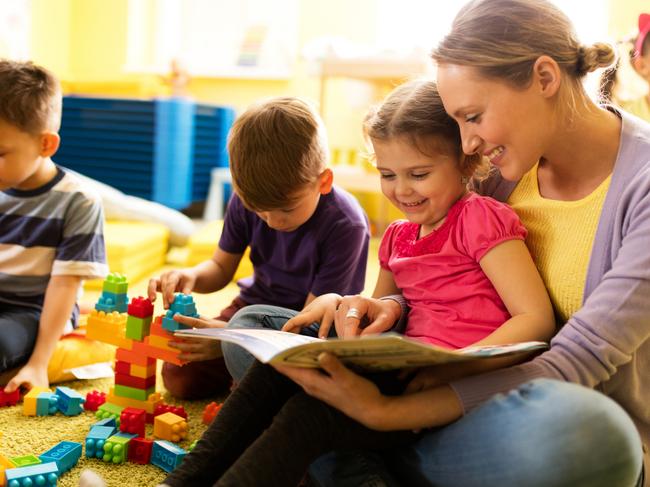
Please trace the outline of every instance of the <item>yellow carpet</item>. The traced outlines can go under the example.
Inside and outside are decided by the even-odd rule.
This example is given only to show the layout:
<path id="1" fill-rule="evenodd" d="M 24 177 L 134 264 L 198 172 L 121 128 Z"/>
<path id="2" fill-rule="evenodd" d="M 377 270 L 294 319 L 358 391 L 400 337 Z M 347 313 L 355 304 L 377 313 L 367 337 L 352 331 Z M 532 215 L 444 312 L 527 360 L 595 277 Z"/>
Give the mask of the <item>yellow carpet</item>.
<path id="1" fill-rule="evenodd" d="M 9 458 L 31 454 L 38 456 L 62 440 L 78 442 L 84 444 L 86 435 L 90 427 L 96 420 L 92 412 L 83 412 L 80 416 L 67 417 L 60 413 L 54 416 L 42 417 L 27 417 L 22 414 L 22 402 L 16 406 L 0 408 L 0 453 Z M 109 487 L 127 487 L 154 486 L 165 478 L 166 472 L 152 465 L 140 465 L 129 463 L 118 465 L 108 464 L 98 459 L 85 459 L 85 449 L 78 464 L 71 470 L 62 475 L 57 485 L 61 487 L 77 486 L 79 477 L 82 471 L 87 468 L 94 470 L 104 477 Z M 159 375 L 156 389 L 162 393 L 164 401 L 169 404 L 183 405 L 188 414 L 189 436 L 187 440 L 180 443 L 180 447 L 187 447 L 194 440 L 199 438 L 205 428 L 201 421 L 202 411 L 211 400 L 199 401 L 179 401 L 171 397 L 165 392 Z M 214 316 L 238 294 L 237 284 L 231 283 L 223 290 L 215 294 L 194 296 L 198 312 L 206 316 Z M 92 390 L 107 391 L 113 383 L 113 378 L 68 382 L 64 385 L 77 390 L 84 395 Z M 366 282 L 365 294 L 370 295 L 374 287 L 379 269 L 377 262 L 377 239 L 372 239 L 371 244 Z M 129 284 L 129 297 L 146 296 L 149 275 L 138 282 Z M 100 294 L 100 290 L 87 290 L 81 302 L 92 305 Z M 159 298 L 155 305 L 155 314 L 162 314 L 162 304 Z M 174 266 L 167 266 L 151 275 L 156 276 Z M 153 426 L 147 425 L 147 435 L 151 436 Z M 224 397 L 212 399 L 221 402 Z"/>

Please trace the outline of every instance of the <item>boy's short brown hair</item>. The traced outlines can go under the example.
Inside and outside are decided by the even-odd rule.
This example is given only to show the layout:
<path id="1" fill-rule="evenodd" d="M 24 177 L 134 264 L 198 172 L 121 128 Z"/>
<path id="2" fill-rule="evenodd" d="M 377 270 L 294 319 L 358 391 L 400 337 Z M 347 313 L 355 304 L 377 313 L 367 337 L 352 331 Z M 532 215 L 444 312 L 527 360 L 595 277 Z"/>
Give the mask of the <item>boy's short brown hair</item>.
<path id="1" fill-rule="evenodd" d="M 48 131 L 58 132 L 60 126 L 61 116 L 62 99 L 59 81 L 51 72 L 30 62 L 23 62 L 0 59 L 0 119 L 22 131 L 35 135 Z"/>
<path id="2" fill-rule="evenodd" d="M 321 119 L 310 104 L 300 99 L 291 97 L 279 97 L 254 105 L 246 110 L 234 123 L 229 136 L 228 147 L 233 184 L 235 190 L 246 207 L 254 211 L 279 209 L 290 204 L 295 193 L 308 184 L 314 183 L 325 168 L 328 158 L 328 151 L 324 128 Z"/>

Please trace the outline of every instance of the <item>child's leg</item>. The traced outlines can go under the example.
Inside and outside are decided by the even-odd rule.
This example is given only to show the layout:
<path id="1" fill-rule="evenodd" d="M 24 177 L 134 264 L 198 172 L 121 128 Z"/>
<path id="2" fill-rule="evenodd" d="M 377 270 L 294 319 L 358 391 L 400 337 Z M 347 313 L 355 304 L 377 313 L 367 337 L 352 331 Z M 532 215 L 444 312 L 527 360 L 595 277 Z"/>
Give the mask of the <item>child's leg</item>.
<path id="1" fill-rule="evenodd" d="M 215 359 L 193 362 L 180 366 L 165 362 L 162 368 L 162 376 L 164 385 L 173 397 L 189 400 L 194 399 L 212 398 L 229 390 L 232 379 L 226 367 L 223 356 Z M 229 321 L 236 312 L 247 304 L 240 299 L 236 297 L 229 306 L 221 311 L 220 315 L 215 318 L 218 320 Z"/>
<path id="2" fill-rule="evenodd" d="M 40 311 L 32 308 L 23 307 L 0 304 L 0 372 L 20 366 L 27 362 L 31 355 L 37 338 L 40 316 Z"/>
<path id="3" fill-rule="evenodd" d="M 304 393 L 298 393 L 293 396 L 276 416 L 271 425 L 239 458 L 217 482 L 217 486 L 234 487 L 294 486 L 298 484 L 312 462 L 322 454 L 338 449 L 361 449 L 382 450 L 403 446 L 415 442 L 417 435 L 410 431 L 381 432 L 369 429 L 323 402 Z"/>
<path id="4" fill-rule="evenodd" d="M 296 384 L 269 366 L 256 362 L 237 388 L 228 398 L 214 420 L 190 454 L 184 460 L 178 468 L 171 473 L 164 483 L 174 487 L 193 485 L 211 485 L 220 478 L 223 474 L 242 454 L 257 437 L 265 430 L 288 399 L 300 390 Z"/>
<path id="5" fill-rule="evenodd" d="M 298 311 L 271 305 L 250 305 L 236 313 L 229 322 L 228 327 L 250 329 L 250 328 L 280 330 L 288 320 L 298 314 Z M 255 359 L 251 354 L 241 347 L 232 343 L 222 342 L 222 348 L 227 367 L 235 382 L 240 382 Z M 318 337 L 318 324 L 315 323 L 301 330 L 301 334 Z M 331 331 L 334 332 L 334 326 Z"/>

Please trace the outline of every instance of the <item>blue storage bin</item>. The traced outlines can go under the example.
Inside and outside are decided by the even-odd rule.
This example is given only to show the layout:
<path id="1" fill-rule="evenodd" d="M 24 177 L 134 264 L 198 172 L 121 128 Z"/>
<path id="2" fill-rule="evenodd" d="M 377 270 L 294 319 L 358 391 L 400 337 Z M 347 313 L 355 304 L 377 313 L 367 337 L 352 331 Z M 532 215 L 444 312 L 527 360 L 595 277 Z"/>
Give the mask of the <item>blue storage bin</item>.
<path id="1" fill-rule="evenodd" d="M 226 147 L 227 135 L 234 119 L 233 108 L 199 104 L 187 99 L 177 98 L 148 100 L 120 99 L 74 96 L 64 96 L 61 135 L 61 147 L 53 159 L 63 165 L 114 187 L 128 194 L 154 201 L 176 209 L 185 208 L 193 202 L 205 200 L 210 182 L 211 168 L 228 166 Z"/>

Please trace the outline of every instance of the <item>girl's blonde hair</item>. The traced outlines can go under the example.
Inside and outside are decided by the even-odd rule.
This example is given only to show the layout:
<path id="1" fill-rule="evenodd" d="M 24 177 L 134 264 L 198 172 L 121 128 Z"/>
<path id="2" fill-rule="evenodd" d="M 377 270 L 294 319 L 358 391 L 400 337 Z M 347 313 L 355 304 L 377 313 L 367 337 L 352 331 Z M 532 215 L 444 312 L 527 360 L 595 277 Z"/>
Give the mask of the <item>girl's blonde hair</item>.
<path id="1" fill-rule="evenodd" d="M 371 109 L 364 120 L 364 133 L 366 138 L 384 141 L 396 138 L 404 138 L 425 155 L 432 155 L 435 151 L 450 153 L 457 159 L 461 173 L 467 177 L 487 173 L 488 163 L 480 154 L 467 155 L 463 153 L 459 126 L 446 112 L 437 89 L 436 81 L 420 79 L 405 83 L 395 88 L 381 104 Z"/>
<path id="2" fill-rule="evenodd" d="M 562 11 L 546 0 L 472 0 L 460 10 L 453 22 L 451 31 L 432 52 L 432 58 L 439 64 L 453 64 L 470 66 L 477 69 L 482 76 L 504 80 L 516 87 L 525 87 L 530 82 L 535 61 L 544 54 L 554 59 L 565 74 L 568 82 L 561 86 L 560 97 L 565 97 L 570 107 L 575 108 L 578 101 L 585 101 L 587 96 L 582 85 L 582 79 L 589 72 L 612 65 L 616 59 L 616 51 L 610 44 L 602 43 L 583 45 L 578 40 L 571 22 Z"/>

